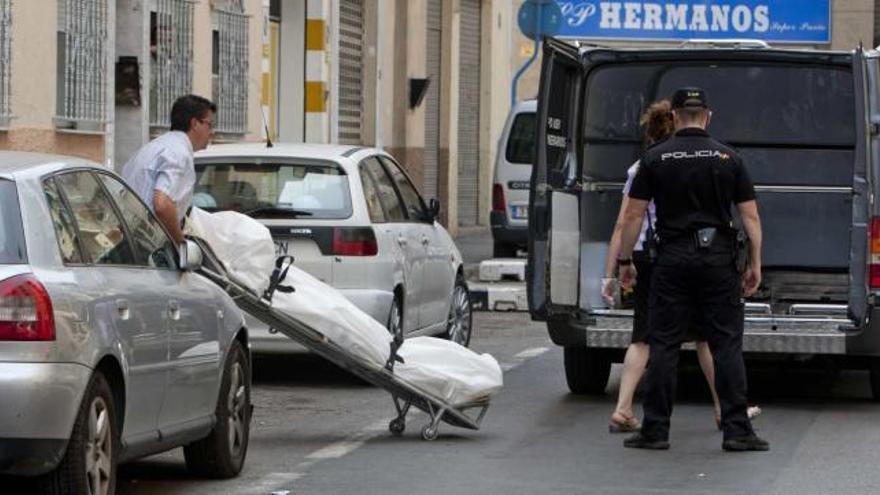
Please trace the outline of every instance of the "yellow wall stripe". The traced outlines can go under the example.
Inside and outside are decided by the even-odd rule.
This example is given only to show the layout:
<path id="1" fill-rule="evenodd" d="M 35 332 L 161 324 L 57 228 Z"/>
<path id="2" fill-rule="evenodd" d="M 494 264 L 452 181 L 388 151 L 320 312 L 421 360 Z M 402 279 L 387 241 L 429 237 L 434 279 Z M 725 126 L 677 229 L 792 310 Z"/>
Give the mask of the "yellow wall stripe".
<path id="1" fill-rule="evenodd" d="M 325 96 L 325 84 L 321 81 L 307 81 L 305 84 L 305 112 L 310 113 L 326 112 L 324 94 Z"/>
<path id="2" fill-rule="evenodd" d="M 305 40 L 306 50 L 324 50 L 325 48 L 324 38 L 325 28 L 325 21 L 322 19 L 306 19 L 306 33 Z"/>

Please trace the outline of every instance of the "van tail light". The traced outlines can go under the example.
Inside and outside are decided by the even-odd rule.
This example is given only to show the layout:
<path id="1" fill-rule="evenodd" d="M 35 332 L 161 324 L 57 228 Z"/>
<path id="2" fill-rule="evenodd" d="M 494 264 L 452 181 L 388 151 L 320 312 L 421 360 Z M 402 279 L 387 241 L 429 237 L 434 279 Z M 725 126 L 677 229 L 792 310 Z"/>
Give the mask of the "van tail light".
<path id="1" fill-rule="evenodd" d="M 506 204 L 503 187 L 501 184 L 493 184 L 492 201 L 492 211 L 495 212 L 506 213 Z"/>
<path id="2" fill-rule="evenodd" d="M 349 256 L 373 256 L 377 254 L 378 248 L 374 230 L 370 227 L 343 228 L 338 227 L 333 229 L 332 255 Z"/>
<path id="3" fill-rule="evenodd" d="M 874 217 L 871 219 L 870 230 L 869 268 L 869 287 L 872 289 L 880 289 L 880 217 Z"/>
<path id="4" fill-rule="evenodd" d="M 31 274 L 23 274 L 0 281 L 0 341 L 55 341 L 55 325 L 51 300 L 49 295 L 44 286 Z"/>

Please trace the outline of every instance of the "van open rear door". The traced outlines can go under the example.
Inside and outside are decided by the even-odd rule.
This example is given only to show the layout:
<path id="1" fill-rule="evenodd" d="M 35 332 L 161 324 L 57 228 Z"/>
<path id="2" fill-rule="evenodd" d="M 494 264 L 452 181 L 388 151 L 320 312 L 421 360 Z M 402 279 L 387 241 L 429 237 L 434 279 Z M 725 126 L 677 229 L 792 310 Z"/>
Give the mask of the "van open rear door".
<path id="1" fill-rule="evenodd" d="M 529 209 L 529 229 L 527 279 L 529 306 L 533 319 L 545 320 L 554 314 L 574 313 L 577 309 L 579 295 L 580 217 L 578 152 L 580 140 L 580 117 L 583 71 L 577 48 L 552 38 L 544 41 L 537 111 L 537 135 L 535 162 L 532 170 Z"/>

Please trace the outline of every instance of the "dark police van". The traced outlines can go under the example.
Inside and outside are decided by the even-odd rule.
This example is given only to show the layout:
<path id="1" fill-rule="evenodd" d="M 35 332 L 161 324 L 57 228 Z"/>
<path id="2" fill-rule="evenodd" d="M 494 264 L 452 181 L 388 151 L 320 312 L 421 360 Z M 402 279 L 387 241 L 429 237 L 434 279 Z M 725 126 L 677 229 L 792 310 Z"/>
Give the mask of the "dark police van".
<path id="1" fill-rule="evenodd" d="M 537 151 L 531 179 L 527 281 L 530 311 L 533 319 L 546 321 L 552 341 L 564 347 L 565 372 L 570 389 L 578 393 L 600 393 L 606 386 L 611 363 L 620 360 L 630 340 L 631 311 L 607 308 L 599 292 L 605 256 L 620 204 L 627 170 L 644 148 L 638 117 L 651 102 L 670 96 L 677 87 L 696 86 L 705 88 L 713 114 L 709 129 L 712 135 L 739 150 L 755 184 L 764 233 L 763 282 L 758 293 L 747 301 L 744 352 L 772 358 L 829 358 L 843 365 L 870 369 L 873 396 L 880 399 L 880 205 L 874 204 L 880 183 L 880 54 L 871 50 L 825 51 L 768 48 L 764 43 L 695 43 L 667 49 L 638 49 L 578 48 L 551 38 L 544 45 L 537 113 Z"/>

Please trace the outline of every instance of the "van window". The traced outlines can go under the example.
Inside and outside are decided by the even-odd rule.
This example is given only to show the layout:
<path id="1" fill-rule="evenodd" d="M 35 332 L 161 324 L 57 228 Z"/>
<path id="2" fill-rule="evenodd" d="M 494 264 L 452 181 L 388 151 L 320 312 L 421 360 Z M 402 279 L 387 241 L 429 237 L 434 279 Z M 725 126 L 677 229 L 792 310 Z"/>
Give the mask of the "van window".
<path id="1" fill-rule="evenodd" d="M 607 65 L 591 71 L 586 86 L 586 106 L 584 114 L 584 174 L 596 180 L 623 181 L 627 167 L 636 160 L 644 149 L 642 131 L 638 123 L 639 115 L 654 101 L 668 97 L 680 86 L 697 86 L 705 88 L 712 114 L 709 130 L 714 137 L 731 145 L 742 153 L 755 183 L 843 185 L 851 183 L 852 154 L 855 141 L 855 104 L 852 73 L 844 68 L 817 65 L 676 62 Z"/>
<path id="2" fill-rule="evenodd" d="M 515 117 L 510 129 L 506 150 L 506 159 L 509 163 L 526 164 L 532 165 L 535 151 L 535 113 L 529 112 L 527 113 L 520 113 Z"/>
<path id="3" fill-rule="evenodd" d="M 0 180 L 0 264 L 17 264 L 26 263 L 25 246 L 17 193 L 14 181 Z"/>
<path id="4" fill-rule="evenodd" d="M 851 71 L 832 67 L 758 64 L 708 63 L 699 65 L 646 64 L 611 66 L 595 70 L 589 78 L 585 127 L 586 138 L 641 140 L 638 116 L 652 101 L 668 97 L 679 87 L 696 86 L 705 88 L 713 114 L 710 129 L 713 135 L 724 141 L 743 144 L 756 143 L 782 145 L 839 146 L 853 145 L 855 138 L 854 93 Z"/>

